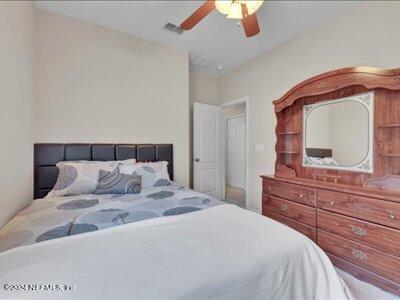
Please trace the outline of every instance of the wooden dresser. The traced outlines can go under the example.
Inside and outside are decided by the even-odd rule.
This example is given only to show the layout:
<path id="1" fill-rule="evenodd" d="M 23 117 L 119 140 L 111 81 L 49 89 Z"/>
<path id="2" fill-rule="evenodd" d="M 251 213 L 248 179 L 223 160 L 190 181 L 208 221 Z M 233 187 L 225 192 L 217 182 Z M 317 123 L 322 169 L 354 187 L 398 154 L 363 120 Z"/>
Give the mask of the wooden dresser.
<path id="1" fill-rule="evenodd" d="M 400 296 L 400 197 L 391 193 L 377 193 L 373 191 L 332 184 L 328 184 L 310 180 L 293 179 L 270 176 L 262 176 L 263 185 L 262 206 L 262 213 L 266 216 L 281 222 L 307 236 L 319 245 L 328 255 L 334 264 L 363 280 L 379 286 Z"/>
<path id="2" fill-rule="evenodd" d="M 275 175 L 262 175 L 262 214 L 284 224 L 307 236 L 322 248 L 330 258 L 333 264 L 362 280 L 378 286 L 400 296 L 400 175 L 400 108 L 400 71 L 358 67 L 342 69 L 317 76 L 297 85 L 280 99 L 274 102 L 277 119 L 276 136 L 277 134 Z M 369 91 L 375 91 L 374 150 L 374 172 L 353 172 L 303 166 L 303 105 Z"/>

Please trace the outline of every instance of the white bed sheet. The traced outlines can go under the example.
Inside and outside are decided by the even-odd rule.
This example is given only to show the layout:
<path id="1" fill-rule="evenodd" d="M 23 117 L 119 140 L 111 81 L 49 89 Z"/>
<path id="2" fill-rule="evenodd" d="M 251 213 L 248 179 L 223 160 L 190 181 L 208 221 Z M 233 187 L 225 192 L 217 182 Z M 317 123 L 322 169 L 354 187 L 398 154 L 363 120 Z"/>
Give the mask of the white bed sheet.
<path id="1" fill-rule="evenodd" d="M 157 218 L 96 231 L 15 248 L 0 254 L 0 298 L 36 298 L 57 297 L 89 299 L 99 298 L 116 299 L 277 299 L 351 299 L 351 295 L 322 250 L 309 239 L 286 226 L 255 213 L 230 205 L 221 205 L 204 210 L 177 216 Z M 18 284 L 67 285 L 71 290 L 47 291 L 40 288 L 35 291 L 25 291 L 5 290 L 16 288 Z"/>

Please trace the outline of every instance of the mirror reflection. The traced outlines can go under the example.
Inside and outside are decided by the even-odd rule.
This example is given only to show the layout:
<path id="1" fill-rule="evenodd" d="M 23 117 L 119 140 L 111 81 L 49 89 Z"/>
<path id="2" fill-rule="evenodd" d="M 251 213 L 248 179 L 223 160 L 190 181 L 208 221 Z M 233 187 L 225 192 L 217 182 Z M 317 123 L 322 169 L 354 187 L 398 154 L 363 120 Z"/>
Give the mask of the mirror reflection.
<path id="1" fill-rule="evenodd" d="M 365 171 L 372 171 L 372 147 L 369 146 L 372 138 L 372 95 L 369 93 L 353 98 L 348 98 L 318 103 L 304 106 L 304 118 L 305 155 L 304 164 L 311 166 L 320 166 L 346 169 L 357 167 L 360 169 L 360 164 L 364 164 Z M 365 161 L 369 162 L 370 166 L 365 166 Z"/>

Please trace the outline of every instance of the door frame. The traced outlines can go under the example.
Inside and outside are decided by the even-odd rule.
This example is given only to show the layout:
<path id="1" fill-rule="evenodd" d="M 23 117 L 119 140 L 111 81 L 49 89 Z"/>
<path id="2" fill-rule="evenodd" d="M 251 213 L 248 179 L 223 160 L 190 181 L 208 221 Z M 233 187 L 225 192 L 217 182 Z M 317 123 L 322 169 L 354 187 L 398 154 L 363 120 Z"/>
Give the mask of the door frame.
<path id="1" fill-rule="evenodd" d="M 249 97 L 247 96 L 245 97 L 226 102 L 220 105 L 220 107 L 224 108 L 244 103 L 246 107 L 245 122 L 245 135 L 246 133 L 245 142 L 246 143 L 245 150 L 245 162 L 246 166 L 245 179 L 246 208 L 249 208 L 250 196 L 250 174 L 249 153 L 250 137 L 249 139 L 250 127 L 250 104 Z M 226 183 L 225 179 L 226 169 L 226 152 L 227 134 L 226 121 L 222 122 L 223 130 L 222 134 L 223 138 L 221 142 L 221 154 L 222 158 L 221 161 L 222 167 L 221 178 L 222 188 L 221 186 L 222 194 L 222 199 L 226 198 L 225 197 L 225 187 Z M 225 119 L 225 116 L 222 117 Z"/>

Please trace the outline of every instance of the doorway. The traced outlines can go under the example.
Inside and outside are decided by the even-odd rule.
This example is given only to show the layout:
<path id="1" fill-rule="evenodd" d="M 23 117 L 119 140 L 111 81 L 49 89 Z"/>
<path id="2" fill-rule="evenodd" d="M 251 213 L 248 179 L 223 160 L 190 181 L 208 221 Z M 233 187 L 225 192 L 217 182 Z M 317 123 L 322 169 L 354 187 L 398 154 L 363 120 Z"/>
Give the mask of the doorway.
<path id="1" fill-rule="evenodd" d="M 247 172 L 247 144 L 248 140 L 247 133 L 247 126 L 248 121 L 246 111 L 247 113 L 247 103 L 246 99 L 242 99 L 230 102 L 223 105 L 224 122 L 223 131 L 225 144 L 224 151 L 224 166 L 222 174 L 224 178 L 223 193 L 223 199 L 225 202 L 237 205 L 243 208 L 246 208 Z"/>
<path id="2" fill-rule="evenodd" d="M 222 142 L 223 138 L 222 133 L 222 108 L 217 106 L 194 102 L 193 107 L 193 187 L 195 191 L 207 194 L 214 198 L 221 199 L 223 194 L 221 173 L 222 169 L 221 154 Z"/>
<path id="3" fill-rule="evenodd" d="M 245 97 L 217 106 L 195 102 L 193 105 L 193 189 L 197 191 L 236 205 L 244 208 L 248 207 L 250 197 L 249 192 L 249 131 L 250 115 L 249 98 Z M 228 127 L 231 127 L 229 143 L 235 146 L 235 150 L 228 150 Z M 229 167 L 232 171 L 227 171 Z"/>

